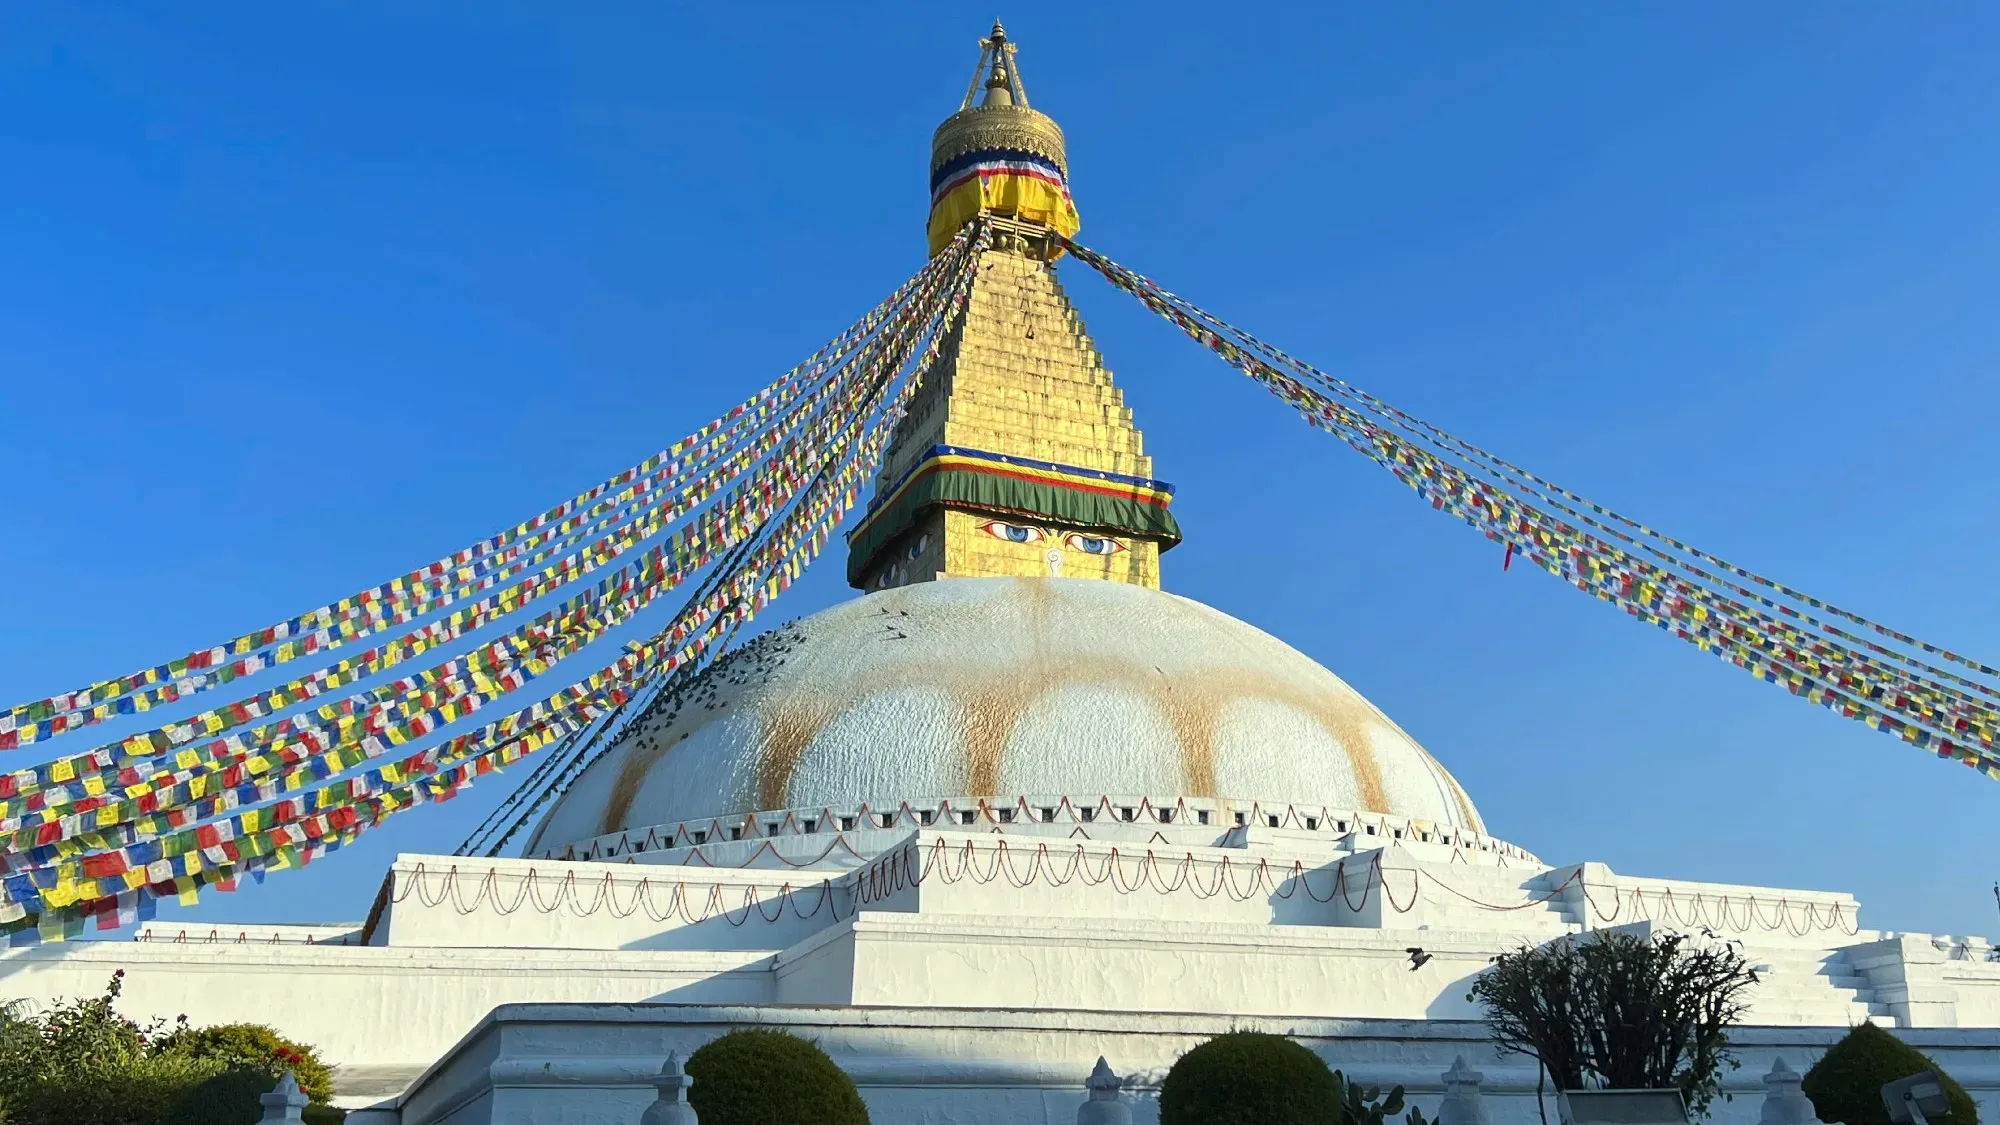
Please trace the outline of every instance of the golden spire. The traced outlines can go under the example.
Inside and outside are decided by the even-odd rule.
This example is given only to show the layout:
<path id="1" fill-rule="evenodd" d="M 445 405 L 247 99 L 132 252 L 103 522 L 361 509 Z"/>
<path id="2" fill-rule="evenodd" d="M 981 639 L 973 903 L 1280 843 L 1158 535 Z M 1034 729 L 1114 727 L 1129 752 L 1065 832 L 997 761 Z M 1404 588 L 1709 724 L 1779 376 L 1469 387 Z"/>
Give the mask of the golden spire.
<path id="1" fill-rule="evenodd" d="M 933 144 L 931 236 L 934 250 L 981 216 L 993 225 L 991 248 L 982 253 L 961 322 L 927 369 L 875 477 L 875 498 L 849 535 L 848 581 L 865 591 L 962 576 L 1090 578 L 1159 587 L 1159 555 L 1181 537 L 1169 507 L 1171 487 L 1156 480 L 1133 416 L 1052 268 L 1061 251 L 1052 234 L 1073 235 L 1078 219 L 1068 193 L 1062 131 L 1028 103 L 1011 41 L 996 21 L 958 111 L 939 126 Z"/>
<path id="2" fill-rule="evenodd" d="M 989 36 L 979 41 L 980 54 L 959 109 L 941 123 L 934 135 L 931 168 L 932 205 L 928 236 L 934 254 L 965 224 L 980 213 L 1008 217 L 1073 235 L 1081 224 L 1069 192 L 1064 133 L 1051 118 L 1030 106 L 1020 74 L 1016 46 L 997 20 Z"/>

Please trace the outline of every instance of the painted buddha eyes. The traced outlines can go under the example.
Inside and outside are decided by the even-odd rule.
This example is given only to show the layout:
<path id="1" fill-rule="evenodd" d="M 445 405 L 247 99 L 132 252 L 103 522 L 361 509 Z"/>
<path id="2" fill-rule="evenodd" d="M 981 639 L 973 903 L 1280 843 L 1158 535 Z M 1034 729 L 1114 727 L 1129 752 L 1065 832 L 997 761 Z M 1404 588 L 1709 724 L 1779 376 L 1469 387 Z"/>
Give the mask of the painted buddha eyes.
<path id="1" fill-rule="evenodd" d="M 1051 533 L 1032 525 L 1023 525 L 1001 520 L 991 520 L 979 526 L 980 531 L 1006 541 L 1021 544 L 1029 544 L 1053 537 Z M 1127 547 L 1116 539 L 1073 532 L 1060 536 L 1061 542 L 1067 547 L 1090 555 L 1108 556 L 1127 551 Z"/>
<path id="2" fill-rule="evenodd" d="M 1128 549 L 1115 539 L 1089 536 L 1078 533 L 1071 533 L 1065 537 L 1066 544 L 1075 549 L 1091 555 L 1107 556 L 1117 554 Z"/>
<path id="3" fill-rule="evenodd" d="M 990 535 L 1010 542 L 1023 544 L 1035 542 L 1043 538 L 1045 534 L 1040 528 L 1027 525 L 1020 525 L 998 520 L 993 520 L 981 525 L 980 530 Z"/>

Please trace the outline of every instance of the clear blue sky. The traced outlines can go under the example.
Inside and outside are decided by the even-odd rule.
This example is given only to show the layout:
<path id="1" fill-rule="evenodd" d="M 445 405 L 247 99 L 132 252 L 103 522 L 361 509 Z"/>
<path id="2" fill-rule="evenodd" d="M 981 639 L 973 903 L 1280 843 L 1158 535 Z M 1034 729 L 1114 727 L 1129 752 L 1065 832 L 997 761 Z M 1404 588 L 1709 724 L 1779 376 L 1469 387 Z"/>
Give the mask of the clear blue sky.
<path id="1" fill-rule="evenodd" d="M 929 131 L 960 97 L 990 5 L 459 5 L 9 5 L 0 27 L 0 511 L 0 695 L 10 702 L 133 668 L 320 603 L 513 523 L 653 450 L 802 357 L 921 263 Z M 1067 128 L 1085 240 L 1328 369 L 1593 497 L 1731 558 L 1945 644 L 2000 659 L 1996 582 L 2000 318 L 2000 7 L 1964 4 L 1151 5 L 1034 5 L 1010 17 L 1030 95 Z M 1994 933 L 1998 785 L 1806 705 L 1528 569 L 1501 573 L 1499 553 L 1104 285 L 1073 269 L 1067 276 L 1178 498 L 1187 543 L 1166 559 L 1167 585 L 1277 633 L 1358 686 L 1456 771 L 1496 832 L 1558 863 L 1589 859 L 1635 874 L 1854 891 L 1873 927 Z M 202 919 L 358 918 L 393 852 L 450 849 L 507 784 L 404 818 L 327 863 L 199 908 Z M 833 560 L 778 607 L 788 617 L 847 596 Z"/>

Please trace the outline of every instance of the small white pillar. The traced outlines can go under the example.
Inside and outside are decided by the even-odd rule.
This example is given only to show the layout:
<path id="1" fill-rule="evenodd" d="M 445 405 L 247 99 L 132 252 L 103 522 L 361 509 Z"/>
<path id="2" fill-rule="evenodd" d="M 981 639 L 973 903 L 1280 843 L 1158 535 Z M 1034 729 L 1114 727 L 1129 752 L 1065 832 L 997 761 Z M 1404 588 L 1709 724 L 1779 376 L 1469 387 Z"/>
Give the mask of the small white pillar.
<path id="1" fill-rule="evenodd" d="M 651 1080 L 658 1093 L 655 1102 L 645 1110 L 640 1120 L 640 1125 L 699 1125 L 696 1113 L 687 1100 L 687 1092 L 694 1080 L 686 1074 L 678 1052 L 670 1052 L 659 1074 Z"/>
<path id="2" fill-rule="evenodd" d="M 1802 1090 L 1802 1079 L 1780 1056 L 1764 1079 L 1766 1093 L 1760 1116 L 1760 1125 L 1819 1125 L 1815 1107 Z"/>
<path id="3" fill-rule="evenodd" d="M 303 1109 L 309 1104 L 309 1098 L 301 1090 L 292 1072 L 288 1069 L 271 1092 L 260 1095 L 259 1100 L 262 1107 L 261 1123 L 299 1123 L 303 1121 Z"/>
<path id="4" fill-rule="evenodd" d="M 1079 1107 L 1076 1120 L 1078 1125 L 1132 1125 L 1131 1106 L 1120 1098 L 1122 1080 L 1112 1072 L 1105 1058 L 1101 1056 L 1086 1081 L 1087 1100 Z"/>
<path id="5" fill-rule="evenodd" d="M 1437 1115 L 1437 1125 L 1491 1125 L 1490 1113 L 1483 1100 L 1481 1088 L 1484 1074 L 1470 1068 L 1463 1056 L 1455 1057 L 1452 1067 L 1441 1075 L 1445 1088 L 1445 1096 Z"/>

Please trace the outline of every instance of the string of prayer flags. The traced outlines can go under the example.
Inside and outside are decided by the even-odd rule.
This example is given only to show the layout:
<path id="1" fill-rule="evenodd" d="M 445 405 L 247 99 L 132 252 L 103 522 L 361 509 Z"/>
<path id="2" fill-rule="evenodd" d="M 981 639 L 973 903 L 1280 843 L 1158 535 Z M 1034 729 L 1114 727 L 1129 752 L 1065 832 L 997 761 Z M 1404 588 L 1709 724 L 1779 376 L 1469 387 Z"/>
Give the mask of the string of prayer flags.
<path id="1" fill-rule="evenodd" d="M 1691 547 L 1544 480 L 1298 361 L 1107 258 L 1064 239 L 1065 249 L 1298 410 L 1308 423 L 1326 430 L 1387 469 L 1439 510 L 1449 512 L 1507 547 L 1506 564 L 1518 557 L 1756 676 L 1910 744 L 2000 778 L 2000 687 L 1945 670 L 1914 654 L 1860 639 L 1813 614 L 1813 610 L 1859 624 L 1873 633 L 1983 675 L 2000 675 L 1994 668 L 1861 617 Z M 1755 589 L 1720 576 L 1708 566 L 1753 583 Z"/>
<path id="2" fill-rule="evenodd" d="M 816 425 L 832 427 L 821 440 L 799 442 L 809 452 L 777 479 L 740 492 L 750 503 L 712 509 L 728 513 L 728 533 L 704 545 L 696 570 L 728 551 L 726 569 L 650 640 L 627 643 L 615 661 L 546 697 L 478 728 L 344 777 L 333 777 L 367 761 L 338 758 L 296 762 L 289 771 L 139 820 L 154 835 L 140 840 L 129 825 L 68 838 L 14 859 L 34 858 L 30 866 L 10 865 L 0 880 L 0 928 L 34 941 L 73 938 L 87 919 L 113 929 L 143 917 L 161 896 L 192 903 L 207 889 L 232 890 L 241 879 L 306 865 L 401 811 L 449 798 L 474 781 L 572 735 L 625 704 L 662 673 L 705 660 L 784 590 L 822 551 L 877 464 L 918 382 L 910 372 L 934 362 L 948 326 L 964 307 L 976 258 L 970 239 L 937 259 L 950 284 L 870 344 L 870 354 L 853 379 L 852 394 L 828 399 Z M 621 595 L 619 615 L 636 611 L 635 596 L 654 583 L 613 575 L 600 581 L 601 596 Z M 600 635 L 614 613 L 578 604 L 567 625 Z M 673 552 L 656 545 L 646 553 L 642 577 L 655 577 L 674 562 Z M 521 658 L 516 667 L 547 668 L 538 656 Z M 413 743 L 436 729 L 411 727 Z"/>
<path id="3" fill-rule="evenodd" d="M 855 324 L 799 365 L 727 412 L 658 453 L 541 514 L 394 579 L 219 644 L 126 675 L 0 710 L 0 750 L 14 749 L 144 709 L 135 699 L 121 708 L 122 699 L 147 691 L 147 706 L 177 699 L 360 636 L 387 622 L 399 623 L 388 610 L 416 600 L 473 564 L 531 535 L 547 535 L 589 504 L 645 478 L 716 441 L 739 435 L 775 416 L 783 416 L 791 400 L 823 372 L 827 357 L 842 354 L 872 334 L 913 295 L 948 274 L 938 259 L 929 264 Z M 274 645 L 279 650 L 261 662 L 244 659 Z M 377 623 L 343 630 L 359 620 Z"/>

